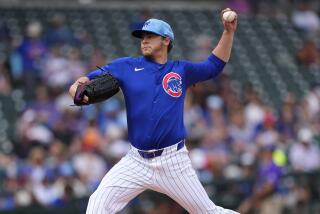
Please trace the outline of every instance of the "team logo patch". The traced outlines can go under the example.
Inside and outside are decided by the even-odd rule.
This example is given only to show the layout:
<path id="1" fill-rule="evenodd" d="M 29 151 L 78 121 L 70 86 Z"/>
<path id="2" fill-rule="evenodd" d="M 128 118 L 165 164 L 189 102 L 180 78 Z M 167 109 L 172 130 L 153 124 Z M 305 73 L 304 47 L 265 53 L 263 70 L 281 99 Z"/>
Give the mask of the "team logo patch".
<path id="1" fill-rule="evenodd" d="M 163 79 L 162 84 L 163 88 L 167 94 L 168 94 L 173 97 L 180 97 L 182 93 L 182 79 L 180 75 L 176 73 L 172 72 L 166 74 Z"/>

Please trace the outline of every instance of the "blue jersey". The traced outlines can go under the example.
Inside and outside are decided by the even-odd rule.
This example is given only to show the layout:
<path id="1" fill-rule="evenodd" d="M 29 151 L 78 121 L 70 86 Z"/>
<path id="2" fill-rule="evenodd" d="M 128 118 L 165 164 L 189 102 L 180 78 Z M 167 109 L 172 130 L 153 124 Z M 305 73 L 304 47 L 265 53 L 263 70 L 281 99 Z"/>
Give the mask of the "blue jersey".
<path id="1" fill-rule="evenodd" d="M 143 150 L 160 149 L 175 144 L 186 137 L 186 132 L 183 119 L 184 111 L 184 100 L 187 88 L 195 83 L 213 78 L 219 74 L 224 68 L 225 62 L 214 55 L 210 55 L 208 59 L 202 62 L 196 63 L 181 60 L 173 61 L 168 60 L 166 64 L 159 64 L 143 56 L 135 58 L 132 57 L 120 58 L 102 67 L 107 71 L 111 72 L 119 82 L 124 96 L 126 105 L 129 140 L 134 147 Z M 89 79 L 93 79 L 98 76 L 104 73 L 100 70 L 95 70 L 88 74 Z"/>

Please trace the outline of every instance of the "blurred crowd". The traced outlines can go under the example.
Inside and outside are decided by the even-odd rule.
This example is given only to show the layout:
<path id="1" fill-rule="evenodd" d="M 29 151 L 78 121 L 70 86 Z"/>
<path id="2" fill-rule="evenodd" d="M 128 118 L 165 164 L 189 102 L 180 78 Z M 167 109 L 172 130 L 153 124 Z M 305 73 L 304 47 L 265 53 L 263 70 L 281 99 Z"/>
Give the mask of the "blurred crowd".
<path id="1" fill-rule="evenodd" d="M 52 18 L 52 24 L 44 31 L 40 20 L 28 23 L 24 36 L 11 35 L 4 24 L 0 26 L 0 97 L 11 95 L 16 90 L 22 90 L 26 103 L 17 122 L 12 151 L 0 151 L 0 210 L 9 210 L 34 204 L 46 207 L 59 207 L 65 205 L 75 198 L 81 198 L 90 195 L 95 189 L 104 175 L 130 148 L 127 138 L 126 112 L 122 96 L 118 95 L 105 102 L 80 108 L 72 106 L 73 102 L 68 93 L 68 87 L 76 78 L 111 61 L 101 50 L 94 48 L 93 42 L 85 32 L 73 33 L 65 22 L 63 15 L 58 14 Z M 210 183 L 221 179 L 246 181 L 230 192 L 243 200 L 239 207 L 243 214 L 258 208 L 273 213 L 279 213 L 282 208 L 292 209 L 320 197 L 310 182 L 297 183 L 293 180 L 286 183 L 282 183 L 283 176 L 292 173 L 312 173 L 320 170 L 320 84 L 313 84 L 308 92 L 300 99 L 288 93 L 279 109 L 274 109 L 265 103 L 250 83 L 243 85 L 240 90 L 226 73 L 216 79 L 191 87 L 185 102 L 185 123 L 188 133 L 187 145 L 191 159 L 202 183 Z M 203 60 L 211 51 L 210 35 L 203 35 L 196 41 L 194 53 L 189 57 L 193 60 Z M 293 23 L 299 27 L 299 15 L 293 18 Z M 213 193 L 213 198 L 220 196 Z M 234 3 L 246 1 L 229 1 Z M 247 8 L 242 6 L 244 13 Z"/>
<path id="2" fill-rule="evenodd" d="M 230 0 L 226 2 L 225 6 L 234 9 L 238 14 L 247 15 L 253 15 L 251 14 L 270 16 L 282 18 L 283 17 L 289 17 L 293 25 L 300 33 L 304 35 L 305 41 L 298 50 L 296 54 L 297 61 L 303 65 L 316 67 L 319 71 L 320 67 L 320 40 L 317 38 L 320 38 L 320 4 L 318 1 L 310 0 L 302 1 L 304 0 L 272 0 L 268 1 L 256 0 Z"/>

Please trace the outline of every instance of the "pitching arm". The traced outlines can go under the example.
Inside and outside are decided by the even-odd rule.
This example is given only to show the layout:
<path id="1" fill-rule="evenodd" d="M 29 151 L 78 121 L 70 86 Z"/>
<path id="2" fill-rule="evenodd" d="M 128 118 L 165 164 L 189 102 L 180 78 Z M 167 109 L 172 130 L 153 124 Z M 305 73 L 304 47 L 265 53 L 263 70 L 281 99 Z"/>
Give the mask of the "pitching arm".
<path id="1" fill-rule="evenodd" d="M 230 58 L 232 46 L 233 44 L 234 34 L 236 30 L 237 26 L 237 19 L 233 20 L 235 21 L 229 22 L 222 20 L 224 26 L 224 30 L 219 42 L 212 52 L 213 54 L 225 62 L 228 62 Z M 230 9 L 228 8 L 224 10 L 220 13 L 222 14 L 227 11 L 230 11 Z"/>

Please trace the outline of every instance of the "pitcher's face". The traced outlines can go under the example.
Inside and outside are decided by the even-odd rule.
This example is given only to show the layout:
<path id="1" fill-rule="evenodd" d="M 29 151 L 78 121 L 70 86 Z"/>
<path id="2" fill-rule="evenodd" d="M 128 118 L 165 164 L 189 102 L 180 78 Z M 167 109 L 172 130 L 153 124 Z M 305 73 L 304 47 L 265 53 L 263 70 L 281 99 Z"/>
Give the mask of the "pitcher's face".
<path id="1" fill-rule="evenodd" d="M 141 43 L 141 49 L 142 53 L 145 57 L 154 58 L 154 56 L 162 53 L 162 52 L 166 53 L 167 52 L 168 40 L 167 42 L 168 39 L 152 33 L 148 33 L 146 32 L 142 34 Z"/>

